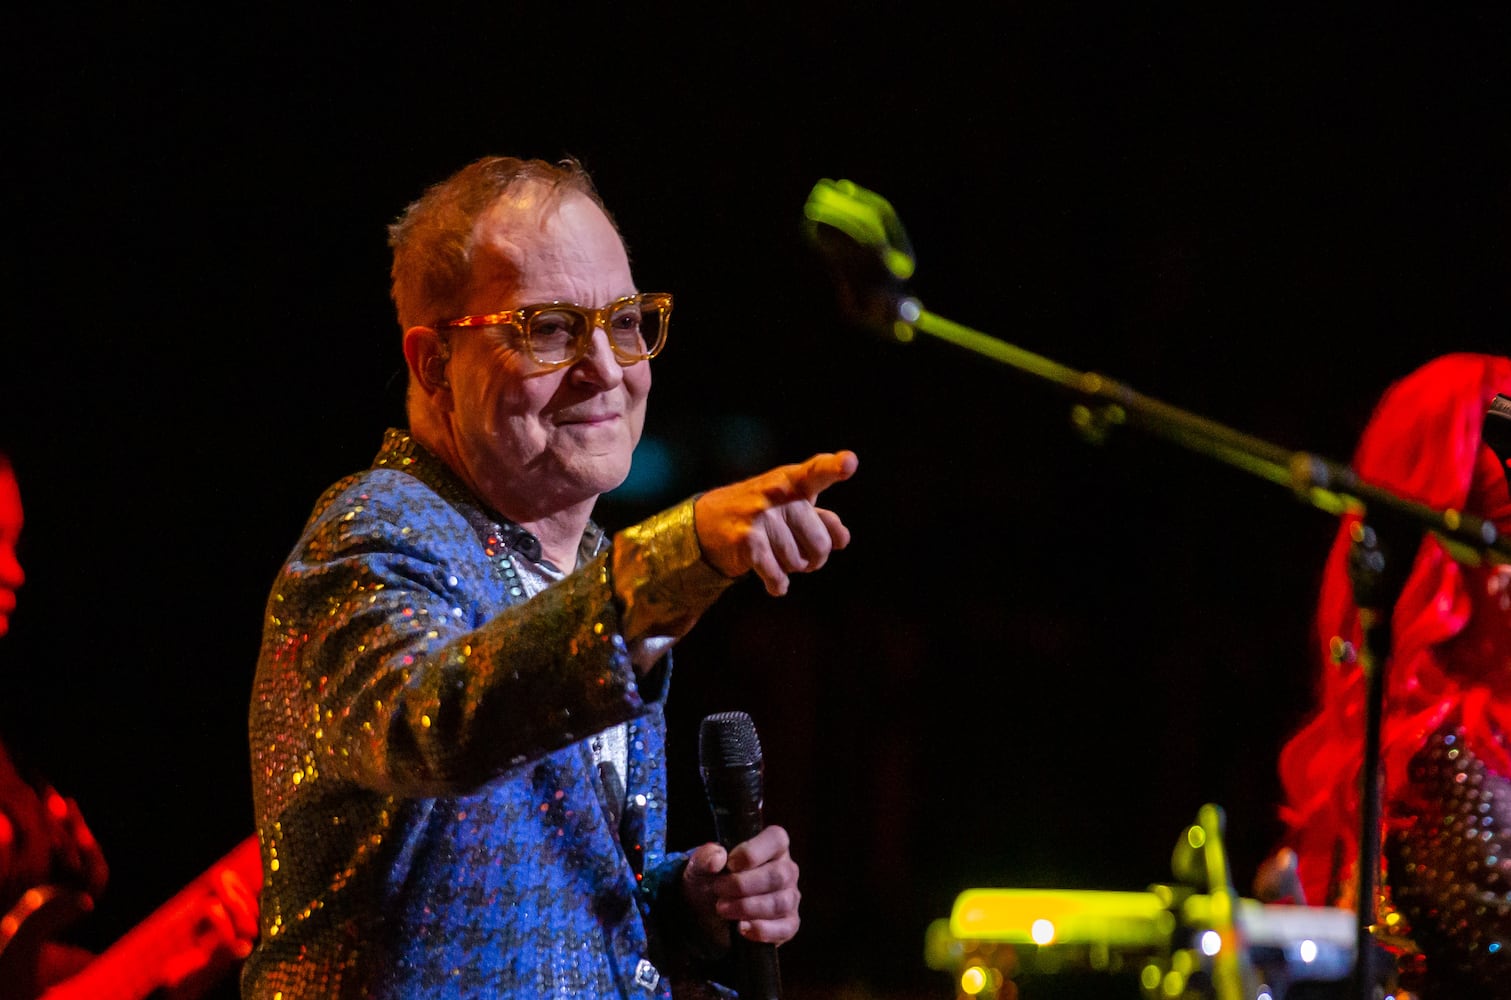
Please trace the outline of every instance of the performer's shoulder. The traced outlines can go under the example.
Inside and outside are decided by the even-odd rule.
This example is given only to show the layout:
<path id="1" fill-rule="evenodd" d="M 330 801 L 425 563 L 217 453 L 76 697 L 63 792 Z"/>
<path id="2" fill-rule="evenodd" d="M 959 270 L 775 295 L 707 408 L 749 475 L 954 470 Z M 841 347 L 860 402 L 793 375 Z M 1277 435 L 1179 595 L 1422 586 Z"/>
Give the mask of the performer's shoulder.
<path id="1" fill-rule="evenodd" d="M 396 469 L 372 468 L 342 478 L 326 489 L 314 506 L 309 521 L 311 529 L 322 523 L 347 523 L 378 520 L 391 522 L 434 516 L 434 510 L 449 506 L 434 490 L 414 476 Z"/>

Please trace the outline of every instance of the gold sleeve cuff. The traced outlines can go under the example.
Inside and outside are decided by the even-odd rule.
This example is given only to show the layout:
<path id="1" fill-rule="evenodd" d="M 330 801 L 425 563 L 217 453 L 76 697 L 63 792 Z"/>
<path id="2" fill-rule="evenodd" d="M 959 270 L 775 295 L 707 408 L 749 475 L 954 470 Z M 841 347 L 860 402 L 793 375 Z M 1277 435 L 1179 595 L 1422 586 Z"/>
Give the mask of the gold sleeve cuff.
<path id="1" fill-rule="evenodd" d="M 612 586 L 623 610 L 622 625 L 627 641 L 658 635 L 682 637 L 733 581 L 704 561 L 694 525 L 694 497 L 618 533 L 614 538 L 612 560 Z"/>

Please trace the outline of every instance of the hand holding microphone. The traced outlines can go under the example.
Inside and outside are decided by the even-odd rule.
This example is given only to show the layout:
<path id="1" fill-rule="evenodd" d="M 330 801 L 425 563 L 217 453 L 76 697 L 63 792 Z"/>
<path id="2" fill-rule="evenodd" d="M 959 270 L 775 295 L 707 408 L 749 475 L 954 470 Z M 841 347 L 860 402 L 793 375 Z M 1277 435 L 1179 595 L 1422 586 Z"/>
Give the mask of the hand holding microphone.
<path id="1" fill-rule="evenodd" d="M 781 987 L 775 946 L 790 939 L 799 927 L 798 865 L 791 859 L 787 834 L 780 826 L 764 826 L 761 815 L 763 796 L 763 758 L 753 724 L 744 712 L 729 712 L 708 716 L 700 729 L 700 761 L 719 843 L 706 844 L 693 852 L 684 875 L 684 887 L 690 906 L 711 927 L 735 929 L 731 939 L 739 972 L 739 991 L 743 1000 L 779 1000 Z"/>

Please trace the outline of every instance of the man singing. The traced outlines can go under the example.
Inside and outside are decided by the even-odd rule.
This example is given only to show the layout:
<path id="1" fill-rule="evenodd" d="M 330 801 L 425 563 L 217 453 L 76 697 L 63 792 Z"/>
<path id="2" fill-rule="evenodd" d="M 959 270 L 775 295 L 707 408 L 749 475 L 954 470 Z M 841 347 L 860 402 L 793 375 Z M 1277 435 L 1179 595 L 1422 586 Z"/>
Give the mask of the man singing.
<path id="1" fill-rule="evenodd" d="M 798 930 L 798 871 L 777 825 L 729 851 L 708 843 L 687 854 L 667 853 L 663 704 L 671 674 L 667 652 L 733 580 L 753 570 L 773 596 L 786 593 L 789 573 L 817 570 L 850 533 L 817 496 L 856 471 L 853 453 L 825 454 L 705 493 L 611 537 L 589 520 L 598 496 L 624 481 L 642 428 L 653 359 L 665 344 L 672 297 L 636 287 L 622 239 L 580 165 L 487 157 L 432 188 L 391 228 L 393 290 L 408 371 L 408 431 L 390 430 L 370 469 L 339 481 L 322 496 L 270 594 L 250 717 L 255 802 L 264 862 L 261 941 L 244 969 L 243 995 L 251 1000 L 345 997 L 669 997 L 729 948 L 729 927 L 752 941 L 783 943 Z"/>

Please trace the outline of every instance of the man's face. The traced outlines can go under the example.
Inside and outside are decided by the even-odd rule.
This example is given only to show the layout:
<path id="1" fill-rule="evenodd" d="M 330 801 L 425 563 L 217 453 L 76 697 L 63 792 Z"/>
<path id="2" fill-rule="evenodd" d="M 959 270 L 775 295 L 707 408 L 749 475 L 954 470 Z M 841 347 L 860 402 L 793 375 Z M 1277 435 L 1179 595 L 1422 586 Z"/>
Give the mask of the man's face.
<path id="1" fill-rule="evenodd" d="M 648 362 L 621 367 L 611 352 L 605 332 L 595 330 L 590 355 L 564 368 L 542 372 L 511 327 L 450 330 L 451 358 L 447 371 L 453 400 L 452 427 L 465 476 L 494 507 L 511 519 L 530 522 L 592 499 L 623 482 L 630 469 L 631 454 L 640 437 L 651 376 Z M 467 314 L 492 313 L 531 304 L 560 301 L 596 308 L 636 292 L 624 246 L 607 217 L 588 197 L 572 191 L 555 201 L 546 200 L 543 186 L 526 183 L 501 200 L 478 221 Z"/>
<path id="2" fill-rule="evenodd" d="M 17 557 L 16 548 L 23 524 L 23 513 L 18 485 L 12 470 L 7 467 L 0 469 L 0 637 L 8 632 L 10 617 L 16 605 L 16 592 L 24 582 L 24 573 Z"/>

